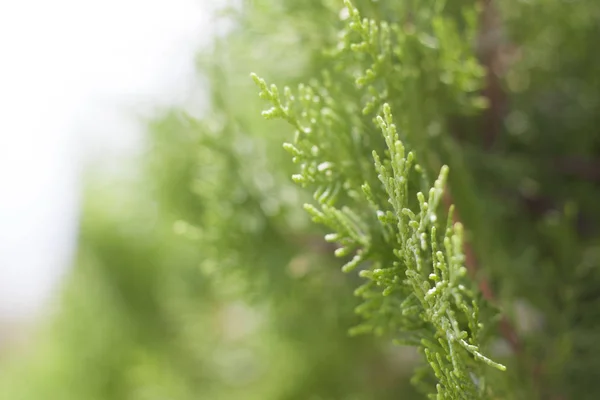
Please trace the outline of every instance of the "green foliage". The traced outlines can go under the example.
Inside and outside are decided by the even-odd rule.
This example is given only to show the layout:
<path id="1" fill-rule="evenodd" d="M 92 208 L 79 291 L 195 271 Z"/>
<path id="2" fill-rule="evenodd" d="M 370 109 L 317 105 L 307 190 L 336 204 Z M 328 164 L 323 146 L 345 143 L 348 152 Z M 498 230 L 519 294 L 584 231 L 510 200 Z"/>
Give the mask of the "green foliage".
<path id="1" fill-rule="evenodd" d="M 433 9 L 433 15 L 426 14 L 423 24 L 432 19 L 432 36 L 427 36 L 426 30 L 417 35 L 424 51 L 420 49 L 411 54 L 404 45 L 411 39 L 413 26 L 404 30 L 397 24 L 361 18 L 357 9 L 346 0 L 342 13 L 349 13 L 348 24 L 341 34 L 342 39 L 332 57 L 335 64 L 340 57 L 345 61 L 323 72 L 323 83 L 300 84 L 296 95 L 286 86 L 283 102 L 275 85 L 269 86 L 254 74 L 253 79 L 260 89 L 260 97 L 272 103 L 272 108 L 262 113 L 267 119 L 282 118 L 296 129 L 294 144 L 287 143 L 283 146 L 300 166 L 300 173 L 293 176 L 293 180 L 305 186 L 317 187 L 313 196 L 320 206 L 305 205 L 313 220 L 333 230 L 325 239 L 339 244 L 335 253 L 339 258 L 355 254 L 341 269 L 347 272 L 361 265 L 370 265 L 359 274 L 369 281 L 355 291 L 365 299 L 356 311 L 367 318 L 367 322 L 355 328 L 352 332 L 391 330 L 400 342 L 421 347 L 439 382 L 437 398 L 478 398 L 486 393 L 483 375 L 474 359 L 503 370 L 506 368 L 481 354 L 479 333 L 483 326 L 479 319 L 479 307 L 475 298 L 476 288 L 466 276 L 461 224 L 453 224 L 451 211 L 446 226 L 439 227 L 439 207 L 448 171 L 445 165 L 426 198 L 422 192 L 417 192 L 418 212 L 411 209 L 409 181 L 422 188 L 428 185 L 427 173 L 416 161 L 412 151 L 406 155 L 388 104 L 382 102 L 387 96 L 401 103 L 413 101 L 394 95 L 405 87 L 412 87 L 423 97 L 430 82 L 437 81 L 430 89 L 436 92 L 438 82 L 446 85 L 437 90 L 458 97 L 461 110 L 467 106 L 459 101 L 478 87 L 476 78 L 481 75 L 480 67 L 464 68 L 451 77 L 445 75 L 453 72 L 453 67 L 442 63 L 440 68 L 407 75 L 392 84 L 388 76 L 403 76 L 395 72 L 410 69 L 415 56 L 446 61 L 466 52 L 464 46 L 453 46 L 461 40 L 452 20 L 443 18 L 442 7 Z M 378 143 L 366 120 L 353 116 L 365 95 L 370 98 L 362 111 L 362 116 L 370 116 L 375 109 L 383 109 L 383 115 L 375 119 L 387 146 L 386 157 L 382 159 L 371 143 Z M 334 91 L 344 84 L 344 78 L 356 75 L 354 65 L 361 65 L 365 55 L 370 65 L 355 78 L 356 92 L 342 102 L 335 100 Z M 408 113 L 403 120 L 409 140 L 417 136 L 421 115 Z M 374 183 L 364 156 L 373 150 L 374 169 L 380 182 Z"/>
<path id="2" fill-rule="evenodd" d="M 597 132 L 600 98 L 598 38 L 600 7 L 596 0 L 416 1 L 356 0 L 354 5 L 336 0 L 251 0 L 226 13 L 232 28 L 198 56 L 198 71 L 208 82 L 208 106 L 197 118 L 177 109 L 164 111 L 148 122 L 148 147 L 129 180 L 107 182 L 95 177 L 86 189 L 78 254 L 56 311 L 28 352 L 0 372 L 1 395 L 15 400 L 60 399 L 372 400 L 437 398 L 460 399 L 597 399 L 596 378 L 600 363 L 598 296 L 600 281 L 599 143 Z M 254 70 L 261 97 L 272 104 L 262 119 L 255 86 L 247 77 Z"/>
<path id="3" fill-rule="evenodd" d="M 390 157 L 382 162 L 378 154 L 374 151 L 375 169 L 388 197 L 385 202 L 391 204 L 392 210 L 381 211 L 382 198 L 376 198 L 369 184 L 362 185 L 363 199 L 359 198 L 358 188 L 345 184 L 345 195 L 353 200 L 353 206 L 335 207 L 339 190 L 339 176 L 332 179 L 338 186 L 317 189 L 314 196 L 320 204 L 320 210 L 309 204 L 304 207 L 312 216 L 314 222 L 324 224 L 335 232 L 326 236 L 326 240 L 340 243 L 335 256 L 344 257 L 356 250 L 356 255 L 341 268 L 347 273 L 366 261 L 371 265 L 370 269 L 361 271 L 361 275 L 370 281 L 356 290 L 366 301 L 356 309 L 359 313 L 374 320 L 375 325 L 370 323 L 359 326 L 354 331 L 373 330 L 381 316 L 395 330 L 401 330 L 399 342 L 421 346 L 440 383 L 438 390 L 438 398 L 476 398 L 486 391 L 478 374 L 473 375 L 471 356 L 504 371 L 505 367 L 482 355 L 478 347 L 478 333 L 483 326 L 478 319 L 478 306 L 471 291 L 464 286 L 466 271 L 462 249 L 462 228 L 460 224 L 452 225 L 451 211 L 442 241 L 444 251 L 438 250 L 440 240 L 436 231 L 438 217 L 437 212 L 448 170 L 444 166 L 426 201 L 422 192 L 416 194 L 421 209 L 416 214 L 408 206 L 408 186 L 415 156 L 410 152 L 405 158 L 405 149 L 398 137 L 389 106 L 384 104 L 384 118 L 378 116 L 377 121 L 385 137 Z M 254 75 L 255 80 L 261 89 L 260 96 L 273 102 L 274 107 L 263 114 L 268 117 L 280 116 L 305 134 L 306 140 L 299 133 L 296 138 L 302 150 L 290 144 L 283 146 L 301 163 L 302 174 L 294 176 L 297 182 L 328 182 L 335 162 L 324 161 L 311 169 L 306 162 L 315 163 L 315 156 L 305 156 L 307 150 L 315 155 L 320 153 L 320 146 L 328 142 L 331 147 L 335 146 L 337 137 L 312 139 L 312 130 L 305 129 L 289 112 L 289 103 L 282 107 L 276 87 L 268 88 L 265 82 Z M 460 329 L 456 315 L 459 311 L 467 321 L 469 333 Z M 375 214 L 380 223 L 374 229 L 368 223 Z M 357 215 L 353 210 L 361 209 L 371 212 L 364 215 Z M 317 103 L 311 95 L 299 95 Z M 286 89 L 288 100 L 294 97 Z M 382 243 L 372 243 L 380 238 Z M 417 163 L 415 170 L 422 170 Z"/>

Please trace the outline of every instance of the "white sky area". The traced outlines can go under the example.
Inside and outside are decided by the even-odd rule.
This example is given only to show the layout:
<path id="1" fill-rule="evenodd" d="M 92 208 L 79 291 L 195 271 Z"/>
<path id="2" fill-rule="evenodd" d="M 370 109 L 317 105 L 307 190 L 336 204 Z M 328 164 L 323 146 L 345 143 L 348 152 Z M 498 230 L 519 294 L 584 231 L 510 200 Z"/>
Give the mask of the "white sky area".
<path id="1" fill-rule="evenodd" d="M 208 42 L 213 25 L 205 0 L 0 0 L 0 321 L 29 318 L 37 314 L 56 289 L 61 277 L 70 266 L 76 239 L 81 168 L 92 157 L 108 158 L 111 153 L 126 153 L 135 149 L 143 129 L 135 115 L 138 111 L 171 104 L 193 104 L 200 90 L 194 71 L 194 55 L 200 47 Z M 212 0 L 213 6 L 222 2 Z"/>

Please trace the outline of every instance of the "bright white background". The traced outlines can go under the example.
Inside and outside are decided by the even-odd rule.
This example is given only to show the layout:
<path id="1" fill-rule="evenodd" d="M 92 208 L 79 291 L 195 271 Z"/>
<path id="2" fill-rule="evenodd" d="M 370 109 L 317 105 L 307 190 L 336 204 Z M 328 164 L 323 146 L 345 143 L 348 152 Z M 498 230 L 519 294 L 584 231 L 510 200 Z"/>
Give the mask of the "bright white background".
<path id="1" fill-rule="evenodd" d="M 79 176 L 83 166 L 90 159 L 108 159 L 109 154 L 134 151 L 142 133 L 134 113 L 162 105 L 183 104 L 194 108 L 199 82 L 194 78 L 194 53 L 207 42 L 214 27 L 204 0 L 0 0 L 0 322 L 31 318 L 37 314 L 56 288 L 61 276 L 69 266 L 75 244 L 80 186 Z M 212 8 L 220 2 L 213 0 Z"/>

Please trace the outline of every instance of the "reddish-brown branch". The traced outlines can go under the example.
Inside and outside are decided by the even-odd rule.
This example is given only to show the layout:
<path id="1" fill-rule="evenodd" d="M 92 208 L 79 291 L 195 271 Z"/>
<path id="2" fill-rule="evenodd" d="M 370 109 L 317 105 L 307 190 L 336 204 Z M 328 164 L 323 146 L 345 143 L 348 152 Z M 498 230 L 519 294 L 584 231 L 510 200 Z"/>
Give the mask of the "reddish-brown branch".
<path id="1" fill-rule="evenodd" d="M 483 94 L 488 100 L 489 106 L 484 115 L 483 119 L 484 147 L 489 150 L 494 144 L 502 129 L 504 115 L 507 108 L 507 96 L 503 89 L 501 78 L 505 73 L 510 63 L 506 56 L 506 49 L 511 48 L 504 41 L 503 26 L 500 14 L 492 0 L 482 0 L 482 6 L 480 20 L 480 27 L 478 39 L 478 51 L 480 60 L 486 71 L 486 79 Z M 479 281 L 479 288 L 485 298 L 493 304 L 497 301 L 494 293 L 487 279 L 478 275 L 478 263 L 474 251 L 466 238 L 464 243 L 465 263 L 471 276 Z M 515 329 L 507 318 L 503 317 L 500 323 L 500 332 L 516 354 L 522 352 L 522 345 Z M 447 208 L 453 203 L 451 195 L 447 188 L 444 200 Z M 460 222 L 460 216 L 456 210 L 454 216 L 456 222 Z"/>
<path id="2" fill-rule="evenodd" d="M 493 145 L 501 132 L 502 126 L 502 121 L 505 110 L 506 96 L 502 87 L 500 76 L 504 71 L 501 54 L 501 24 L 497 10 L 490 0 L 484 0 L 482 9 L 480 27 L 478 49 L 480 60 L 486 71 L 486 76 L 485 85 L 482 95 L 488 99 L 489 106 L 483 116 L 484 147 L 489 150 Z"/>
<path id="3" fill-rule="evenodd" d="M 488 107 L 483 116 L 483 134 L 484 148 L 488 150 L 492 148 L 503 129 L 503 121 L 508 109 L 508 96 L 503 86 L 502 80 L 510 68 L 520 58 L 520 49 L 507 40 L 500 12 L 492 0 L 482 0 L 482 11 L 480 17 L 480 27 L 478 37 L 478 46 L 477 50 L 480 61 L 486 72 L 485 85 L 481 93 L 488 101 Z"/>
<path id="4" fill-rule="evenodd" d="M 570 157 L 566 157 L 556 158 L 552 160 L 553 167 L 564 174 L 568 174 L 587 181 L 600 182 L 600 160 L 594 159 L 588 159 L 581 157 L 572 156 Z"/>

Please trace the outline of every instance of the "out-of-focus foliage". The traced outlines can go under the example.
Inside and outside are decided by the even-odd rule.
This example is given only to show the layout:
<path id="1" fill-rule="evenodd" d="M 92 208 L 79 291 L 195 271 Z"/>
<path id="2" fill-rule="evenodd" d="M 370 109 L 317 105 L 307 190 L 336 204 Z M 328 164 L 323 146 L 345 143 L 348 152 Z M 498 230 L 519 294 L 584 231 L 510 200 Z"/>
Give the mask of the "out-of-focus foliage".
<path id="1" fill-rule="evenodd" d="M 349 329 L 365 321 L 353 311 L 361 303 L 352 293 L 364 280 L 352 274 L 343 274 L 320 228 L 312 226 L 301 205 L 312 200 L 289 179 L 298 172 L 281 145 L 294 140 L 294 129 L 283 122 L 264 121 L 260 114 L 263 106 L 248 75 L 253 70 L 267 81 L 296 88 L 300 82 L 316 88 L 325 68 L 330 70 L 329 107 L 347 119 L 331 122 L 340 138 L 360 141 L 356 154 L 333 146 L 326 155 L 355 169 L 340 169 L 331 183 L 368 184 L 383 199 L 377 177 L 399 153 L 387 151 L 385 139 L 372 121 L 385 101 L 391 105 L 400 140 L 415 153 L 426 175 L 434 179 L 443 163 L 451 167 L 447 185 L 465 229 L 466 258 L 471 260 L 470 288 L 500 310 L 506 323 L 493 324 L 490 312 L 483 315 L 489 334 L 484 353 L 508 366 L 505 373 L 484 365 L 482 371 L 496 399 L 596 399 L 600 394 L 594 381 L 600 366 L 599 324 L 600 258 L 600 136 L 597 132 L 600 103 L 600 54 L 595 50 L 600 34 L 600 3 L 595 0 L 425 1 L 360 0 L 353 3 L 363 16 L 391 30 L 389 53 L 358 30 L 347 29 L 354 16 L 339 0 L 252 0 L 225 11 L 233 27 L 198 57 L 199 72 L 209 79 L 210 106 L 197 119 L 180 110 L 168 110 L 148 123 L 148 147 L 131 179 L 114 183 L 92 178 L 86 191 L 78 256 L 54 316 L 40 331 L 29 349 L 0 373 L 0 398 L 20 400 L 61 399 L 282 399 L 299 400 L 420 399 L 436 385 L 422 358 L 403 347 L 391 345 L 396 329 L 381 329 L 382 337 L 348 335 Z M 376 150 L 384 162 L 376 173 L 370 150 Z M 421 377 L 418 392 L 409 382 L 416 368 Z M 432 185 L 413 182 L 410 191 L 427 191 Z M 413 198 L 407 207 L 418 211 L 419 203 Z M 372 279 L 387 286 L 387 275 Z M 476 395 L 492 399 L 488 391 Z"/>

